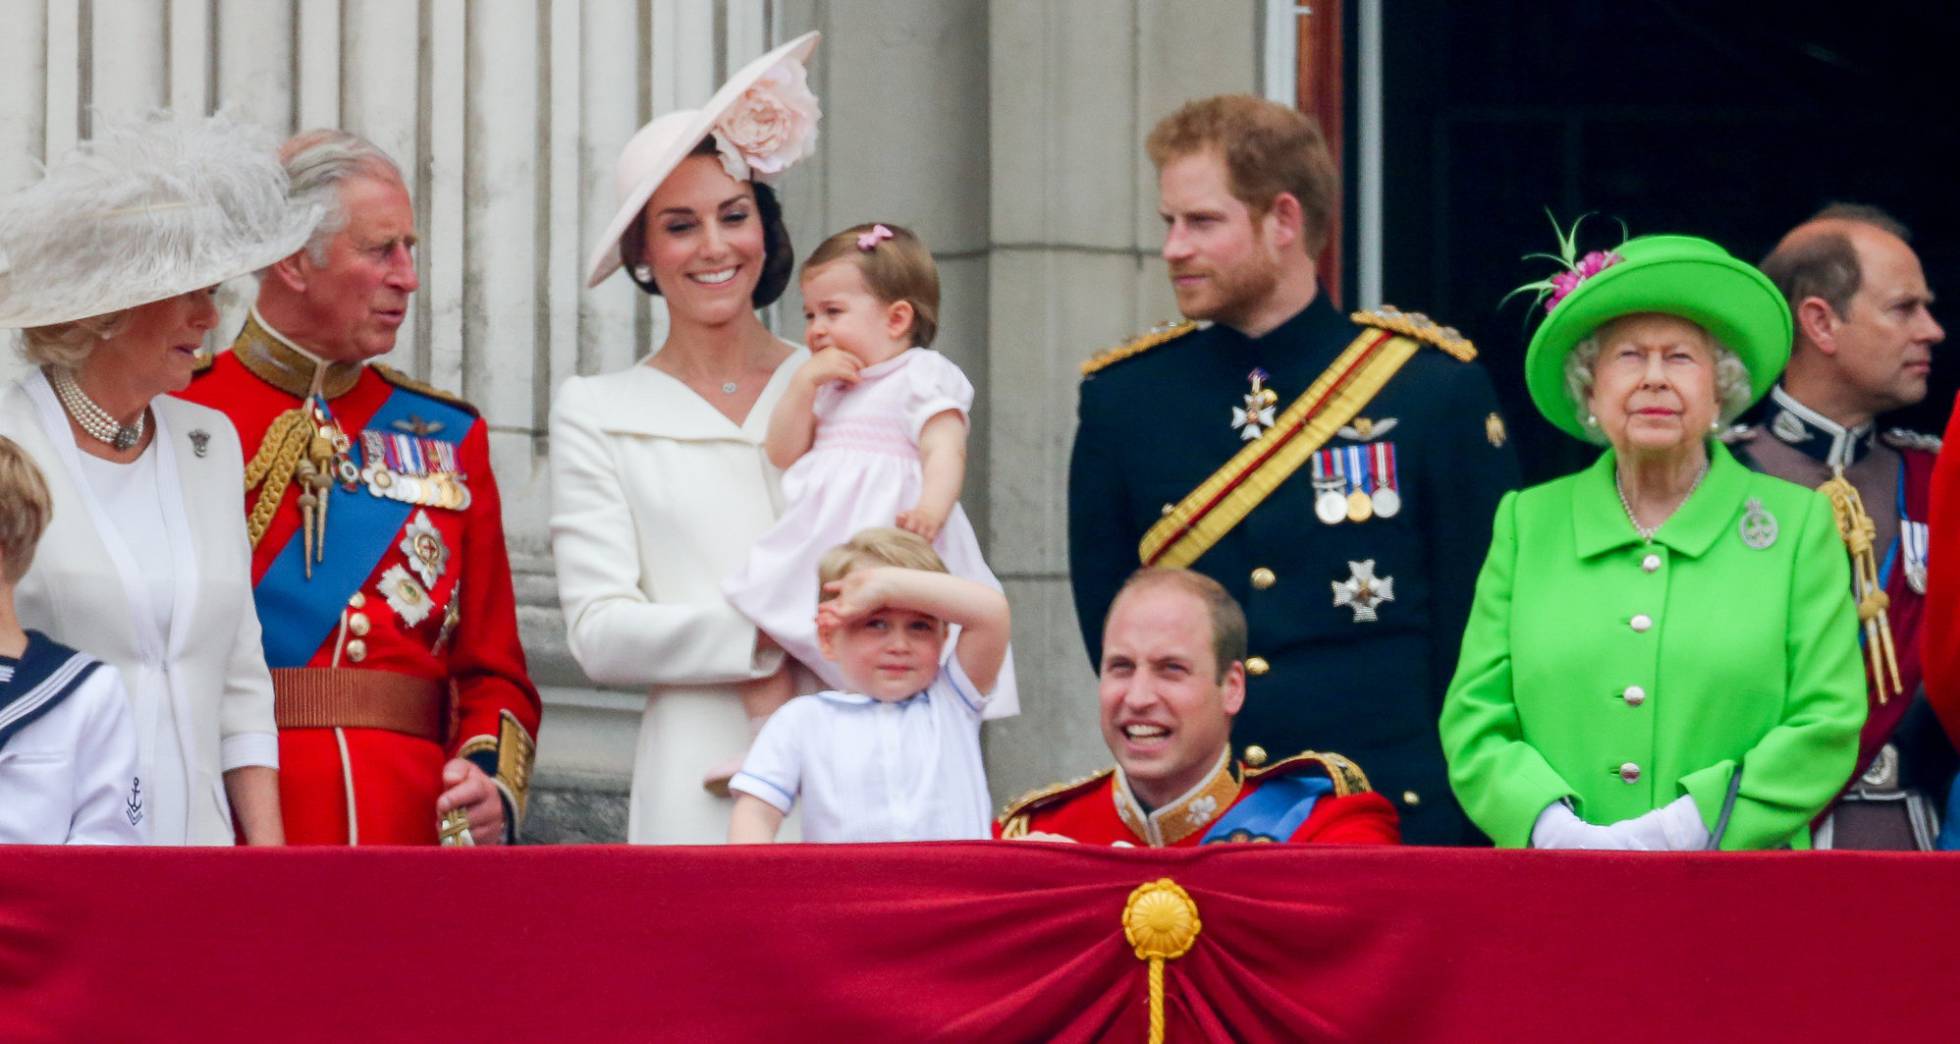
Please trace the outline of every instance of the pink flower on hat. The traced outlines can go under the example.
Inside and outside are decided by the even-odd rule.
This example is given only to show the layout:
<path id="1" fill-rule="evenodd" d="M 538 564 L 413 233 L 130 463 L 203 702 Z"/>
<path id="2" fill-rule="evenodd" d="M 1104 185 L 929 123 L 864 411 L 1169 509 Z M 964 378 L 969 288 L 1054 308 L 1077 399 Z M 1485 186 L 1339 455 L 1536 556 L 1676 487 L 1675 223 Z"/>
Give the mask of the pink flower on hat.
<path id="1" fill-rule="evenodd" d="M 715 124 L 713 134 L 724 169 L 738 181 L 753 178 L 765 182 L 815 151 L 816 126 L 821 114 L 816 96 L 809 90 L 805 66 L 794 60 L 781 62 L 742 94 Z"/>
<path id="2" fill-rule="evenodd" d="M 1568 271 L 1557 273 L 1551 277 L 1552 290 L 1544 306 L 1548 312 L 1557 306 L 1561 301 L 1586 280 L 1624 259 L 1613 251 L 1593 251 L 1586 254 Z"/>

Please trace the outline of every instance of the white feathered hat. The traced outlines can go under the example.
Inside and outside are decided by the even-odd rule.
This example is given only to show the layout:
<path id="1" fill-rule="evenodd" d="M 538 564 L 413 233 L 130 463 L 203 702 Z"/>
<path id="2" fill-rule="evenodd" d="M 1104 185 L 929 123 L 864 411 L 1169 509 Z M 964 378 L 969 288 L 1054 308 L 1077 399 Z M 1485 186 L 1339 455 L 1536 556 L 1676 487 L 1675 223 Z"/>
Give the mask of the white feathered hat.
<path id="1" fill-rule="evenodd" d="M 619 241 L 661 184 L 701 141 L 713 135 L 724 168 L 737 180 L 771 181 L 789 166 L 814 152 L 819 103 L 808 87 L 805 65 L 821 38 L 814 30 L 787 42 L 758 57 L 731 76 L 700 109 L 680 109 L 656 118 L 633 136 L 623 148 L 614 173 L 621 205 L 599 240 L 588 264 L 588 287 L 596 287 L 621 266 Z"/>
<path id="2" fill-rule="evenodd" d="M 160 113 L 138 121 L 100 123 L 101 131 L 54 162 L 39 182 L 0 200 L 0 329 L 45 326 L 123 310 L 214 285 L 261 269 L 301 249 L 322 217 L 320 206 L 293 204 L 271 134 L 221 114 L 201 119 Z"/>

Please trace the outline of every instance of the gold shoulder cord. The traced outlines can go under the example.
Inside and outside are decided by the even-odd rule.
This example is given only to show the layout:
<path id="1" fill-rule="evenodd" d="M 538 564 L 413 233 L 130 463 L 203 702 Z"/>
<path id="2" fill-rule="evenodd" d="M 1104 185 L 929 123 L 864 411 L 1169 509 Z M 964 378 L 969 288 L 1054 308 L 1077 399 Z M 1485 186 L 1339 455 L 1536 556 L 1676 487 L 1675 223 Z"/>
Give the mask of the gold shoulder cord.
<path id="1" fill-rule="evenodd" d="M 248 519 L 248 536 L 253 549 L 260 543 L 307 448 L 312 434 L 310 420 L 304 407 L 287 410 L 278 416 L 270 426 L 256 453 L 245 469 L 245 488 L 248 493 L 264 483 Z"/>
<path id="2" fill-rule="evenodd" d="M 1834 477 L 1816 489 L 1829 497 L 1840 535 L 1850 556 L 1853 568 L 1853 584 L 1858 614 L 1865 637 L 1865 647 L 1879 704 L 1886 703 L 1890 692 L 1904 694 L 1894 642 L 1888 619 L 1889 597 L 1878 584 L 1878 568 L 1874 549 L 1876 526 L 1863 507 L 1861 498 L 1853 485 L 1844 478 L 1841 466 L 1833 466 Z"/>

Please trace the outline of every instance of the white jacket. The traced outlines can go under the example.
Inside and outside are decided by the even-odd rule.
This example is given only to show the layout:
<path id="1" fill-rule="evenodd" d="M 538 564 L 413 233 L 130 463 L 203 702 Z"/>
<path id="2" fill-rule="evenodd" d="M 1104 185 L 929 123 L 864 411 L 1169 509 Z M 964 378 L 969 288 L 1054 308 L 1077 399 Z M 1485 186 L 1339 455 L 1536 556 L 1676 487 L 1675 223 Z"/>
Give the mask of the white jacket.
<path id="1" fill-rule="evenodd" d="M 221 413 L 164 395 L 152 401 L 158 478 L 177 580 L 169 634 L 157 634 L 141 584 L 137 564 L 81 473 L 80 454 L 47 379 L 37 369 L 0 394 L 0 434 L 13 439 L 39 464 L 50 489 L 55 512 L 28 574 L 15 592 L 21 624 L 103 660 L 118 669 L 140 723 L 146 701 L 170 700 L 177 726 L 175 736 L 138 734 L 140 775 L 148 781 L 158 745 L 175 743 L 187 768 L 189 794 L 150 794 L 152 811 L 165 801 L 184 803 L 187 837 L 154 837 L 155 843 L 230 844 L 235 839 L 221 773 L 227 768 L 264 763 L 263 740 L 276 735 L 272 694 L 250 582 L 250 553 L 243 511 L 243 468 L 236 430 Z"/>
<path id="2" fill-rule="evenodd" d="M 137 765 L 137 745 L 127 697 L 114 668 L 101 663 L 54 706 L 45 710 L 0 745 L 0 844 L 142 844 L 149 840 L 146 796 Z M 35 698 L 31 692 L 0 712 L 24 711 L 23 701 Z M 59 690 L 62 679 L 50 679 L 49 684 Z"/>

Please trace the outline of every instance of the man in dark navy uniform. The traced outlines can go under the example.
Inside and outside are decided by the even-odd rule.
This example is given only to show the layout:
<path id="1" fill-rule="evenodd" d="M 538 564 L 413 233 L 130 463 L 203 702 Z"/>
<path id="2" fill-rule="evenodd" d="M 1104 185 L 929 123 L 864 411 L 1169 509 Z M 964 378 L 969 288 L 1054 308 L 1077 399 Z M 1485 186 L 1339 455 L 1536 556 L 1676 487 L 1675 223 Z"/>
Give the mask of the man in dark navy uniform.
<path id="1" fill-rule="evenodd" d="M 1517 466 L 1490 386 L 1467 340 L 1417 314 L 1387 309 L 1348 316 L 1336 311 L 1318 285 L 1315 261 L 1329 234 L 1337 190 L 1334 168 L 1318 131 L 1302 113 L 1246 95 L 1192 101 L 1155 127 L 1146 146 L 1158 170 L 1165 256 L 1180 310 L 1190 320 L 1146 335 L 1087 362 L 1069 480 L 1071 581 L 1086 648 L 1102 650 L 1102 623 L 1116 591 L 1139 565 L 1187 566 L 1216 578 L 1245 606 L 1250 622 L 1247 699 L 1232 736 L 1247 764 L 1306 747 L 1339 750 L 1361 765 L 1400 812 L 1403 836 L 1410 843 L 1451 844 L 1476 839 L 1449 790 L 1436 725 L 1501 494 L 1518 486 Z"/>
<path id="2" fill-rule="evenodd" d="M 1941 440 L 1898 429 L 1879 433 L 1877 416 L 1924 400 L 1934 349 L 1945 334 L 1930 312 L 1933 296 L 1904 226 L 1874 207 L 1839 204 L 1827 208 L 1788 233 L 1761 266 L 1787 298 L 1796 327 L 1789 366 L 1751 423 L 1728 436 L 1739 460 L 1761 471 L 1832 494 L 1834 507 L 1853 534 L 1852 556 L 1867 656 L 1868 714 L 1850 787 L 1819 821 L 1813 833 L 1816 848 L 1932 849 L 1956 756 L 1926 700 L 1921 678 L 1932 478 Z"/>

